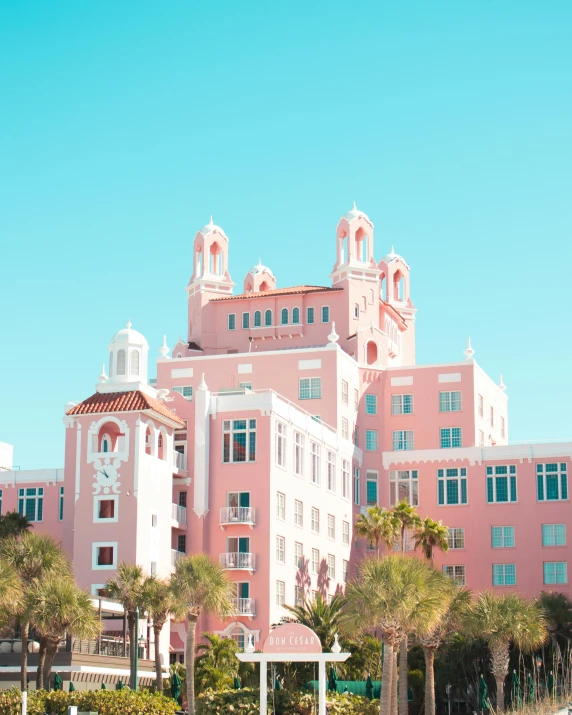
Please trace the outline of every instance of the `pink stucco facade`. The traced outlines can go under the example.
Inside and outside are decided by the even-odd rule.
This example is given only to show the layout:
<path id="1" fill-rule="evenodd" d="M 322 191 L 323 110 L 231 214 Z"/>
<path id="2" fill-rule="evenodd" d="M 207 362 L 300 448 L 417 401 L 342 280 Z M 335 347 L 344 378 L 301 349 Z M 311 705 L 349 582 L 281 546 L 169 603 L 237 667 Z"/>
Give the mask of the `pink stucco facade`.
<path id="1" fill-rule="evenodd" d="M 81 584 L 95 593 L 120 561 L 138 561 L 147 571 L 167 575 L 181 552 L 206 552 L 222 563 L 237 586 L 234 618 L 221 623 L 207 618 L 202 626 L 241 640 L 251 632 L 258 647 L 284 612 L 283 606 L 320 592 L 327 596 L 343 590 L 346 578 L 371 547 L 351 534 L 356 515 L 373 502 L 388 507 L 406 497 L 420 512 L 450 526 L 450 551 L 436 554 L 436 565 L 473 589 L 514 589 L 532 596 L 544 589 L 570 592 L 567 571 L 571 444 L 509 444 L 508 398 L 502 379 L 493 381 L 477 364 L 470 344 L 457 361 L 418 366 L 415 361 L 415 306 L 409 265 L 393 251 L 376 261 L 373 223 L 354 206 L 333 231 L 331 285 L 280 287 L 270 269 L 256 265 L 241 282 L 241 293 L 232 292 L 230 240 L 212 221 L 194 236 L 191 279 L 187 287 L 187 340 L 159 350 L 155 378 L 149 386 L 146 339 L 129 327 L 118 332 L 109 345 L 110 370 L 99 378 L 95 403 L 108 400 L 113 409 L 71 407 L 66 417 L 65 469 L 42 472 L 0 471 L 3 512 L 19 508 L 20 489 L 43 489 L 42 517 L 35 526 L 63 539 Z M 185 628 L 172 623 L 171 651 L 182 652 Z M 141 393 L 152 407 L 138 406 L 109 396 Z M 107 463 L 113 474 L 101 476 Z"/>

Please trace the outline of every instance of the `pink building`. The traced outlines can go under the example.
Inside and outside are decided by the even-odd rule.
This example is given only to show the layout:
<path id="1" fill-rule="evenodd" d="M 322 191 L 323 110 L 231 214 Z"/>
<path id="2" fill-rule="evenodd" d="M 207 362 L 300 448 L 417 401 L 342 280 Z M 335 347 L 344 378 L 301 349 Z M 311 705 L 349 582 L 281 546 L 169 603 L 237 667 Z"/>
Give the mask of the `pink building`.
<path id="1" fill-rule="evenodd" d="M 156 380 L 148 380 L 148 347 L 144 337 L 127 325 L 110 342 L 108 377 L 103 370 L 93 396 L 66 408 L 66 468 L 42 472 L 0 471 L 3 511 L 20 508 L 41 528 L 60 537 L 73 560 L 79 582 L 95 595 L 120 561 L 139 562 L 148 572 L 167 575 L 181 553 L 206 552 L 220 561 L 236 584 L 235 615 L 229 622 L 206 621 L 204 627 L 235 638 L 241 646 L 249 633 L 258 645 L 284 613 L 283 606 L 320 592 L 329 597 L 339 591 L 358 560 L 368 553 L 369 545 L 352 537 L 354 517 L 369 505 L 390 506 L 404 498 L 450 528 L 450 551 L 436 556 L 436 564 L 452 577 L 474 589 L 516 590 L 533 596 L 543 589 L 569 592 L 567 573 L 568 476 L 572 444 L 509 444 L 507 395 L 501 378 L 497 384 L 476 364 L 470 342 L 461 361 L 419 366 L 415 361 L 415 309 L 411 296 L 410 267 L 393 249 L 378 262 L 374 257 L 374 227 L 369 218 L 354 206 L 339 222 L 331 243 L 335 261 L 329 286 L 278 287 L 273 271 L 259 264 L 246 275 L 241 293 L 235 294 L 229 271 L 229 238 L 212 221 L 195 235 L 188 295 L 188 338 L 170 350 L 165 341 L 159 352 Z M 170 658 L 183 657 L 185 626 L 171 623 Z"/>

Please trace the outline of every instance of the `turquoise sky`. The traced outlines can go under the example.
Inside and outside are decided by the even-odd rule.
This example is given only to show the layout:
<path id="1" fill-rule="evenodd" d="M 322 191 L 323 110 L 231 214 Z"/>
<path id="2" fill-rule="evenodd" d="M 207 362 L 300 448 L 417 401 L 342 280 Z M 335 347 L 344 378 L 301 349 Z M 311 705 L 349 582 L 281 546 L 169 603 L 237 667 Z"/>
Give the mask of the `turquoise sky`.
<path id="1" fill-rule="evenodd" d="M 15 463 L 27 468 L 63 466 L 64 429 L 61 420 L 65 403 L 91 395 L 112 334 L 129 319 L 148 338 L 154 357 L 165 331 L 171 346 L 186 327 L 185 287 L 191 273 L 191 239 L 211 214 L 230 236 L 230 272 L 237 285 L 259 257 L 276 272 L 279 285 L 329 282 L 337 220 L 355 201 L 374 220 L 377 258 L 394 245 L 412 266 L 412 295 L 417 308 L 418 363 L 460 360 L 470 333 L 478 362 L 496 379 L 502 371 L 510 399 L 510 439 L 572 438 L 570 412 L 572 177 L 572 2 L 568 0 L 347 1 L 287 0 L 67 2 L 60 0 L 0 3 L 0 239 L 2 244 L 0 291 L 0 440 L 15 444 Z"/>

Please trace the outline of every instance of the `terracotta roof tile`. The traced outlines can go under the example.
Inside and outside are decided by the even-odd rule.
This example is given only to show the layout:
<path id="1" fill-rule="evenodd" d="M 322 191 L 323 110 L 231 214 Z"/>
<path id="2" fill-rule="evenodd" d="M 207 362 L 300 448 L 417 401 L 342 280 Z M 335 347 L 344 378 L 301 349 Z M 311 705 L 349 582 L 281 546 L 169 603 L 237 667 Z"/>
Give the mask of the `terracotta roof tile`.
<path id="1" fill-rule="evenodd" d="M 168 408 L 159 400 L 151 397 L 138 390 L 135 391 L 107 393 L 96 393 L 91 396 L 68 411 L 67 415 L 97 414 L 113 412 L 126 412 L 151 410 L 184 426 L 184 421 Z"/>
<path id="2" fill-rule="evenodd" d="M 225 296 L 211 299 L 213 301 L 224 301 L 231 300 L 270 297 L 286 295 L 293 295 L 314 293 L 327 292 L 333 292 L 342 291 L 342 288 L 336 288 L 321 286 L 309 286 L 305 285 L 264 291 Z"/>

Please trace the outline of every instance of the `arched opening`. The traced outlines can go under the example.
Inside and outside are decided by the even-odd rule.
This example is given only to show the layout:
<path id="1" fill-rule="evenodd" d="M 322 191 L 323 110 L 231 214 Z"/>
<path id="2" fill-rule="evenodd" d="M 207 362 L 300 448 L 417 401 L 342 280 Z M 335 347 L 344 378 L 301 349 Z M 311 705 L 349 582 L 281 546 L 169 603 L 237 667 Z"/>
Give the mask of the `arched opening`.
<path id="1" fill-rule="evenodd" d="M 405 300 L 404 295 L 404 277 L 400 271 L 396 271 L 393 277 L 393 296 L 394 300 L 403 302 Z"/>
<path id="2" fill-rule="evenodd" d="M 152 446 L 153 435 L 150 426 L 147 426 L 145 436 L 145 453 L 149 455 L 153 454 L 152 453 Z"/>
<path id="3" fill-rule="evenodd" d="M 356 260 L 363 262 L 367 262 L 367 244 L 368 238 L 363 228 L 360 227 L 356 232 L 355 237 L 356 254 L 355 256 Z"/>
<path id="4" fill-rule="evenodd" d="M 358 303 L 355 303 L 354 306 L 354 318 L 359 318 L 359 307 Z"/>
<path id="5" fill-rule="evenodd" d="M 119 451 L 119 437 L 123 435 L 118 425 L 114 422 L 106 422 L 100 427 L 97 438 L 97 451 L 101 453 L 114 452 Z"/>
<path id="6" fill-rule="evenodd" d="M 165 438 L 162 432 L 159 432 L 158 439 L 158 451 L 157 455 L 159 459 L 163 460 L 165 458 L 164 455 L 166 452 L 166 448 L 164 447 L 165 439 Z"/>
<path id="7" fill-rule="evenodd" d="M 233 639 L 236 643 L 239 650 L 244 650 L 245 642 L 245 628 L 239 624 L 236 624 L 229 633 L 229 637 Z"/>
<path id="8" fill-rule="evenodd" d="M 299 308 L 295 307 L 292 312 L 292 323 L 295 324 L 299 324 L 300 322 L 300 312 Z"/>
<path id="9" fill-rule="evenodd" d="M 262 281 L 259 287 L 259 291 L 261 292 L 265 292 L 269 290 L 269 287 L 267 282 L 266 281 Z"/>
<path id="10" fill-rule="evenodd" d="M 281 312 L 281 324 L 283 325 L 287 325 L 289 316 L 288 314 L 288 310 L 287 308 L 283 308 Z"/>
<path id="11" fill-rule="evenodd" d="M 362 300 L 363 311 L 366 312 L 367 308 L 367 303 L 365 295 L 364 297 L 363 295 Z"/>
<path id="12" fill-rule="evenodd" d="M 265 313 L 265 326 L 272 326 L 272 311 L 270 310 L 266 310 Z"/>
<path id="13" fill-rule="evenodd" d="M 366 348 L 366 361 L 368 365 L 372 365 L 377 363 L 378 357 L 378 349 L 376 343 L 372 341 L 368 341 Z"/>
<path id="14" fill-rule="evenodd" d="M 108 376 L 111 377 L 113 370 L 113 351 L 110 351 L 109 358 L 109 365 Z"/>
<path id="15" fill-rule="evenodd" d="M 117 367 L 116 374 L 119 376 L 124 376 L 126 373 L 126 353 L 124 349 L 120 349 L 117 353 Z"/>
<path id="16" fill-rule="evenodd" d="M 216 275 L 220 275 L 222 271 L 221 270 L 221 251 L 220 247 L 216 241 L 210 246 L 209 259 L 209 273 Z"/>
<path id="17" fill-rule="evenodd" d="M 140 372 L 140 354 L 138 350 L 133 350 L 131 354 L 131 375 L 135 376 L 139 376 Z"/>
<path id="18" fill-rule="evenodd" d="M 344 232 L 338 239 L 339 264 L 341 265 L 347 262 L 347 234 Z"/>
<path id="19" fill-rule="evenodd" d="M 245 293 L 251 293 L 253 289 L 253 287 L 251 283 L 249 281 L 246 285 Z"/>
<path id="20" fill-rule="evenodd" d="M 261 312 L 259 311 L 255 311 L 254 314 L 254 327 L 260 327 L 261 325 Z"/>
<path id="21" fill-rule="evenodd" d="M 202 249 L 199 245 L 196 250 L 196 274 L 199 278 L 203 273 L 203 254 Z"/>
<path id="22" fill-rule="evenodd" d="M 386 292 L 386 277 L 384 273 L 382 273 L 380 277 L 380 281 L 381 285 L 380 290 L 380 297 L 383 301 L 387 299 Z"/>

